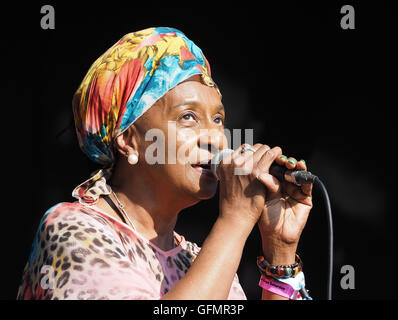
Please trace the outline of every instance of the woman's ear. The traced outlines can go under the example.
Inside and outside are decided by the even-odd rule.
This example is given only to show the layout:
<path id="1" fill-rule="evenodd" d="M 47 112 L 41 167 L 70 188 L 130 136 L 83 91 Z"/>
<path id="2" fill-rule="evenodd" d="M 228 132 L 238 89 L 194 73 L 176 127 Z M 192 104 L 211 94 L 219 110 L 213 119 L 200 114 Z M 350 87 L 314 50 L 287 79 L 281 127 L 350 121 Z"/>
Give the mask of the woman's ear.
<path id="1" fill-rule="evenodd" d="M 126 156 L 129 154 L 135 154 L 138 156 L 137 142 L 136 140 L 137 136 L 134 129 L 133 125 L 131 125 L 128 129 L 123 132 L 123 133 L 116 137 L 115 142 L 115 150 L 119 153 L 124 156 Z"/>

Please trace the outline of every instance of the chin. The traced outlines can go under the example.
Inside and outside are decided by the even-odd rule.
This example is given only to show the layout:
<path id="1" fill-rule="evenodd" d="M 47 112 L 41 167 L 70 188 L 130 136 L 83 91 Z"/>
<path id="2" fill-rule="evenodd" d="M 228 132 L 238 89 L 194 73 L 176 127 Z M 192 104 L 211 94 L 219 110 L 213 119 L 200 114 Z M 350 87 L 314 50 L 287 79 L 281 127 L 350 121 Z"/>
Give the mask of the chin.
<path id="1" fill-rule="evenodd" d="M 202 200 L 207 200 L 213 198 L 215 196 L 217 189 L 216 187 L 214 190 L 201 190 L 196 193 L 196 195 L 197 199 Z"/>
<path id="2" fill-rule="evenodd" d="M 196 188 L 192 186 L 192 184 L 188 186 L 186 185 L 180 185 L 180 186 L 176 191 L 178 192 L 186 207 L 189 207 L 194 205 L 201 201 L 206 200 L 208 200 L 214 197 L 216 193 L 217 189 L 217 185 L 213 188 Z"/>
<path id="3" fill-rule="evenodd" d="M 214 197 L 217 191 L 218 181 L 216 180 L 210 181 L 207 179 L 201 179 L 199 180 L 189 184 L 186 189 L 187 193 L 191 195 L 194 198 L 198 200 L 205 200 L 210 199 Z"/>
<path id="4" fill-rule="evenodd" d="M 214 197 L 217 191 L 218 181 L 215 177 L 210 170 L 207 170 L 195 168 L 190 167 L 186 175 L 187 189 L 191 189 L 188 192 L 194 197 L 199 200 L 205 200 Z"/>
<path id="5" fill-rule="evenodd" d="M 196 203 L 202 200 L 210 199 L 214 197 L 217 191 L 218 184 L 218 180 L 209 172 L 204 170 L 200 170 L 193 168 L 190 165 L 185 167 L 185 172 L 184 169 L 180 169 L 174 172 L 168 174 L 168 180 L 171 185 L 166 189 L 170 189 L 175 188 L 175 192 L 179 193 L 183 197 L 188 201 L 186 202 Z"/>

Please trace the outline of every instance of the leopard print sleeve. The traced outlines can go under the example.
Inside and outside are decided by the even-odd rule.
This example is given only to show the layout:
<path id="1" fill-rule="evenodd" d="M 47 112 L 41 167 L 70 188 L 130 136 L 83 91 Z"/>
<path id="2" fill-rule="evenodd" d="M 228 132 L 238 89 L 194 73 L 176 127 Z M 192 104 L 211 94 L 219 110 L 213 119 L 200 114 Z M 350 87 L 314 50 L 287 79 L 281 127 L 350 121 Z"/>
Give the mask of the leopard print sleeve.
<path id="1" fill-rule="evenodd" d="M 150 282 L 145 281 L 146 276 L 122 240 L 121 236 L 104 217 L 90 213 L 71 203 L 62 203 L 47 211 L 43 217 L 40 224 L 32 246 L 32 250 L 24 272 L 22 283 L 19 289 L 17 299 L 139 299 L 154 299 L 153 289 Z"/>

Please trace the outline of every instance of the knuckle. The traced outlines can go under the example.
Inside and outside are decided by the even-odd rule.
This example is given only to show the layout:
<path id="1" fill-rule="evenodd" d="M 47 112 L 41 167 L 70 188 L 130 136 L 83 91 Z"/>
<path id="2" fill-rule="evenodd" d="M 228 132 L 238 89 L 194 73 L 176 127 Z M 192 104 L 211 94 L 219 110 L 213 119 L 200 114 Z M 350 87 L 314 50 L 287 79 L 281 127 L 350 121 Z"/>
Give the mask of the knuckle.
<path id="1" fill-rule="evenodd" d="M 273 149 L 276 153 L 277 154 L 282 154 L 282 149 L 278 146 L 274 147 Z"/>
<path id="2" fill-rule="evenodd" d="M 271 149 L 267 151 L 266 155 L 269 159 L 270 158 L 274 157 L 275 154 L 273 150 L 271 150 Z"/>
<path id="3" fill-rule="evenodd" d="M 260 172 L 258 171 L 260 170 L 252 170 L 249 172 L 247 173 L 250 174 L 251 178 L 256 179 L 257 179 L 258 176 Z"/>
<path id="4" fill-rule="evenodd" d="M 234 175 L 243 176 L 245 176 L 250 175 L 251 171 L 249 171 L 246 167 L 238 166 L 240 167 L 235 167 L 234 170 Z"/>
<path id="5" fill-rule="evenodd" d="M 241 167 L 243 165 L 243 161 L 242 157 L 239 157 L 232 159 L 232 165 L 235 167 Z"/>
<path id="6" fill-rule="evenodd" d="M 270 147 L 267 145 L 262 145 L 261 149 L 262 151 L 266 151 L 270 150 Z"/>

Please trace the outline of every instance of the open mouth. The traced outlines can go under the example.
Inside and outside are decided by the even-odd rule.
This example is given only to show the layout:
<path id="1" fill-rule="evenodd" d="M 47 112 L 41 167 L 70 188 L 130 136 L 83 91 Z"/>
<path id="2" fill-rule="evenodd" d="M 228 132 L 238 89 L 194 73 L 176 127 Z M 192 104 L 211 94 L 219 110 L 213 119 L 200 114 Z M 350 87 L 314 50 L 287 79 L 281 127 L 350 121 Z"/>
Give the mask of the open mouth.
<path id="1" fill-rule="evenodd" d="M 212 171 L 211 172 L 210 160 L 207 162 L 203 163 L 191 164 L 191 165 L 195 170 L 201 174 L 215 178 L 215 177 Z"/>

